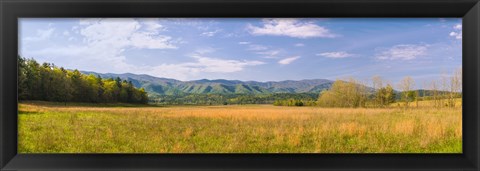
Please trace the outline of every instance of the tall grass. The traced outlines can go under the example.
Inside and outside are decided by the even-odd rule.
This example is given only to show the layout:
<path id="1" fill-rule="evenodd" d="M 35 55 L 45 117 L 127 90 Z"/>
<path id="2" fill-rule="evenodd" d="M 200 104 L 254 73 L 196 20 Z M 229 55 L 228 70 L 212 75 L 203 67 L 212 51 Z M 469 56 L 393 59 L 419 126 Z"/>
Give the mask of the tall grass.
<path id="1" fill-rule="evenodd" d="M 462 108 L 435 108 L 422 106 L 418 108 L 391 108 L 379 109 L 359 108 L 355 109 L 341 108 L 295 107 L 285 107 L 265 105 L 217 106 L 130 107 L 100 107 L 76 105 L 67 107 L 49 103 L 20 103 L 19 108 L 19 153 L 26 153 L 462 153 Z"/>

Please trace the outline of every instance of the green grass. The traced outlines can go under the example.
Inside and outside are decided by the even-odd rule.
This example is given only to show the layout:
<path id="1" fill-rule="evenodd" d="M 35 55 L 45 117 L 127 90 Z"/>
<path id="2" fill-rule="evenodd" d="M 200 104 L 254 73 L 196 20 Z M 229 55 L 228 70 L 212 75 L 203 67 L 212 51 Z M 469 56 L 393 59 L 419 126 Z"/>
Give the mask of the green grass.
<path id="1" fill-rule="evenodd" d="M 180 106 L 164 107 L 127 105 L 120 107 L 116 104 L 91 105 L 87 104 L 69 104 L 65 107 L 61 103 L 28 102 L 19 104 L 19 153 L 462 153 L 461 108 L 433 108 L 427 107 L 404 109 L 398 108 L 376 109 L 355 109 L 304 107 L 283 107 L 267 105 L 221 106 Z"/>
<path id="2" fill-rule="evenodd" d="M 57 102 L 39 101 L 22 101 L 21 104 L 48 107 L 108 107 L 112 108 L 119 107 L 119 108 L 126 107 L 136 107 L 134 108 L 143 107 L 161 107 L 159 106 L 147 104 L 141 104 L 121 103 L 93 103 L 73 102 L 69 102 L 65 103 L 61 102 Z"/>

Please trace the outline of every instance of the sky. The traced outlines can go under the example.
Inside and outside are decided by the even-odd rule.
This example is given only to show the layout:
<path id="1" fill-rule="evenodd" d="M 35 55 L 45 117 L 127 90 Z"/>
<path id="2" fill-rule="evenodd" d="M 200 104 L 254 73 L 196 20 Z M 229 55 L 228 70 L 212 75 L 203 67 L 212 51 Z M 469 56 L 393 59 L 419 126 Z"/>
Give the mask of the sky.
<path id="1" fill-rule="evenodd" d="M 158 77 L 171 78 L 185 81 L 203 79 L 224 79 L 250 81 L 270 81 L 316 79 L 328 79 L 333 80 L 351 77 L 366 81 L 377 75 L 392 83 L 398 82 L 406 76 L 412 77 L 419 87 L 426 82 L 439 79 L 443 75 L 451 73 L 462 66 L 462 18 L 281 18 L 118 18 L 20 18 L 19 23 L 19 54 L 24 57 L 34 59 L 41 63 L 48 62 L 65 68 L 104 73 L 123 73 L 146 74 Z"/>

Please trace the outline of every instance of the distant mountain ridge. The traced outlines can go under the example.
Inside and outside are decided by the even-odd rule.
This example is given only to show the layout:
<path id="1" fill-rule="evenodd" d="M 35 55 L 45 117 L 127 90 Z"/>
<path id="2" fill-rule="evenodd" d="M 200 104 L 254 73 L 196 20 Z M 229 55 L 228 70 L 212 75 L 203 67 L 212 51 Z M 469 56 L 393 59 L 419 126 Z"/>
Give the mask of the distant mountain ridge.
<path id="1" fill-rule="evenodd" d="M 85 71 L 80 71 L 85 74 L 92 74 L 101 76 L 103 78 L 114 78 L 118 77 L 124 80 L 131 81 L 136 88 L 143 88 L 151 95 L 167 95 L 190 94 L 260 94 L 283 93 L 318 93 L 331 87 L 334 81 L 323 79 L 314 79 L 294 81 L 294 80 L 260 82 L 256 81 L 249 81 L 231 80 L 219 79 L 211 80 L 205 79 L 189 81 L 182 81 L 174 79 L 164 78 L 160 78 L 144 74 L 136 74 L 128 73 L 122 74 L 104 73 L 100 73 Z"/>

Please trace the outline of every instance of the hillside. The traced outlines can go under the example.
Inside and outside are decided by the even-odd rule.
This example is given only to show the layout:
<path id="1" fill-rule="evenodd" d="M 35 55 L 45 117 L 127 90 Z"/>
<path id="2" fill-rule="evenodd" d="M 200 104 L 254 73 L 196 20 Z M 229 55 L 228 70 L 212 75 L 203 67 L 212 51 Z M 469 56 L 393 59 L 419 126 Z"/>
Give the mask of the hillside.
<path id="1" fill-rule="evenodd" d="M 132 81 L 133 85 L 138 88 L 144 88 L 151 95 L 167 95 L 190 94 L 260 94 L 283 93 L 318 93 L 325 89 L 330 88 L 333 83 L 331 80 L 321 79 L 301 80 L 297 81 L 292 80 L 260 82 L 254 81 L 224 80 L 225 79 L 209 80 L 206 79 L 189 81 L 181 81 L 173 79 L 164 78 L 160 78 L 144 74 L 140 75 L 128 73 L 122 74 L 118 74 L 106 73 L 106 74 L 84 71 L 80 71 L 85 74 L 90 74 L 99 75 L 103 78 L 114 78 L 118 77 L 128 81 Z"/>

